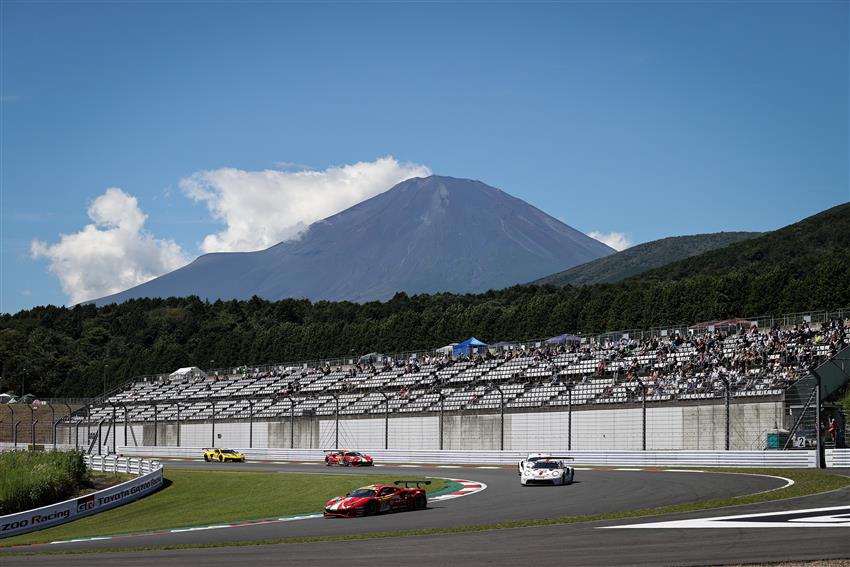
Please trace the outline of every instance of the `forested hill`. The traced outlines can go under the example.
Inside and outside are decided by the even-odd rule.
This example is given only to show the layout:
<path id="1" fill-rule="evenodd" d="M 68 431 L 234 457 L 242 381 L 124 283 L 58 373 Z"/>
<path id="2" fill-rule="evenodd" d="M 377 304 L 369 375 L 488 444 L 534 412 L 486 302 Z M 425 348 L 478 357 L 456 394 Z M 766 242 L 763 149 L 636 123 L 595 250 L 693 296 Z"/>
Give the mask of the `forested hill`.
<path id="1" fill-rule="evenodd" d="M 408 296 L 402 293 L 385 302 L 356 303 L 292 300 L 273 302 L 257 299 L 208 303 L 197 298 L 137 300 L 110 306 L 42 307 L 0 317 L 0 355 L 3 369 L 1 390 L 18 390 L 23 378 L 27 391 L 42 397 L 75 397 L 100 393 L 107 363 L 107 382 L 115 385 L 137 375 L 167 372 L 190 364 L 203 368 L 306 360 L 366 353 L 432 349 L 473 335 L 485 341 L 543 338 L 570 331 L 586 333 L 745 316 L 850 307 L 850 206 L 845 204 L 770 234 L 712 252 L 615 284 L 600 284 L 581 287 L 518 286 L 476 295 L 441 294 Z"/>
<path id="2" fill-rule="evenodd" d="M 638 278 L 644 281 L 677 281 L 698 275 L 710 275 L 725 274 L 736 271 L 771 271 L 778 267 L 803 276 L 811 271 L 812 263 L 831 258 L 840 263 L 850 261 L 850 203 L 846 203 L 827 210 L 775 231 L 691 258 L 685 259 L 645 273 Z"/>
<path id="3" fill-rule="evenodd" d="M 682 259 L 725 247 L 731 244 L 759 236 L 757 232 L 722 232 L 705 234 L 670 237 L 641 244 L 616 253 L 531 282 L 538 285 L 569 285 L 578 286 L 602 283 L 615 283 L 655 268 L 661 267 Z"/>

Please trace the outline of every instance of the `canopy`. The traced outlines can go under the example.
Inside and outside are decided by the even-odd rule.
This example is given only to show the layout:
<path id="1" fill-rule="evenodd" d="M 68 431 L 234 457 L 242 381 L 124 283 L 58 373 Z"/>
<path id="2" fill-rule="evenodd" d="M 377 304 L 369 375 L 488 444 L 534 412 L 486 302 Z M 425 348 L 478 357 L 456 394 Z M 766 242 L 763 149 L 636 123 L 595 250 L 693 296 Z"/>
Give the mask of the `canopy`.
<path id="1" fill-rule="evenodd" d="M 548 344 L 561 344 L 569 342 L 580 342 L 581 338 L 575 335 L 568 333 L 566 333 L 561 335 L 550 338 L 544 342 Z"/>
<path id="2" fill-rule="evenodd" d="M 453 346 L 452 352 L 453 356 L 458 356 L 464 354 L 468 354 L 474 349 L 480 347 L 485 347 L 489 345 L 481 341 L 474 337 L 470 337 L 470 338 L 458 344 Z"/>
<path id="3" fill-rule="evenodd" d="M 363 363 L 364 362 L 373 362 L 380 361 L 383 357 L 382 353 L 373 352 L 364 355 L 359 358 L 359 362 Z"/>
<path id="4" fill-rule="evenodd" d="M 450 344 L 437 349 L 436 348 L 437 352 L 444 354 L 450 354 L 452 353 L 454 348 L 458 343 L 450 343 Z"/>
<path id="5" fill-rule="evenodd" d="M 172 379 L 181 379 L 187 377 L 191 378 L 200 377 L 206 379 L 207 375 L 204 371 L 197 367 L 184 367 L 177 370 L 170 374 L 169 377 Z"/>

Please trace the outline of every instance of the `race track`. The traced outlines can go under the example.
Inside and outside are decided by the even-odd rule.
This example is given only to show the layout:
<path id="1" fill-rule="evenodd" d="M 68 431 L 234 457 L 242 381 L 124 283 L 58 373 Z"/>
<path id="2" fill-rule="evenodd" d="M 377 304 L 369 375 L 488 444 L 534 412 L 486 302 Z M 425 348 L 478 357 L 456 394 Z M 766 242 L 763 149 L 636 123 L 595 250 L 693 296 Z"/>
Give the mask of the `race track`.
<path id="1" fill-rule="evenodd" d="M 720 515 L 711 511 L 674 516 L 443 535 L 356 541 L 107 554 L 7 557 L 0 550 L 0 564 L 7 565 L 143 565 L 155 564 L 212 565 L 248 561 L 253 565 L 290 563 L 304 565 L 327 564 L 329 557 L 344 557 L 347 565 L 374 565 L 377 557 L 383 565 L 514 565 L 529 559 L 581 565 L 690 564 L 696 565 L 805 558 L 850 557 L 850 539 L 845 528 L 599 529 L 605 526 Z M 773 490 L 786 484 L 779 478 L 711 473 L 620 470 L 578 470 L 574 485 L 562 487 L 521 487 L 512 468 L 381 467 L 373 472 L 400 478 L 426 476 L 468 479 L 485 483 L 488 489 L 465 497 L 431 503 L 429 510 L 349 520 L 321 518 L 188 532 L 152 534 L 119 539 L 33 546 L 32 551 L 218 543 L 295 537 L 372 533 L 411 529 L 465 526 L 503 521 L 623 511 Z M 223 465 L 190 462 L 166 463 L 167 467 L 241 468 L 282 472 L 356 474 L 363 470 L 315 465 L 256 463 Z M 850 504 L 850 489 L 838 493 L 723 510 L 727 514 Z"/>

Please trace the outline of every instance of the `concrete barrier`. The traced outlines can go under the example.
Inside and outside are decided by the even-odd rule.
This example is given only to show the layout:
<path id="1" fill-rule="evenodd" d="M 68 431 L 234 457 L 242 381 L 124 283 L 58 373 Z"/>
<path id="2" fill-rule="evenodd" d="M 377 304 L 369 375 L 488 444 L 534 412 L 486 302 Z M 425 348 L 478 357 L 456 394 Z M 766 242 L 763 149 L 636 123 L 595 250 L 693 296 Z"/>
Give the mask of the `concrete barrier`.
<path id="1" fill-rule="evenodd" d="M 31 532 L 58 525 L 124 505 L 158 490 L 163 485 L 163 468 L 159 462 L 139 459 L 111 457 L 85 456 L 89 469 L 105 472 L 121 472 L 140 475 L 133 479 L 112 487 L 83 496 L 39 508 L 0 517 L 0 539 Z"/>
<path id="2" fill-rule="evenodd" d="M 571 456 L 576 465 L 621 466 L 639 466 L 643 467 L 662 466 L 750 467 L 802 468 L 815 467 L 815 452 L 810 450 L 785 451 L 574 451 L 550 450 L 553 454 Z M 361 449 L 380 463 L 468 464 L 503 465 L 515 464 L 527 455 L 529 451 L 487 451 L 413 450 L 409 451 L 374 449 Z M 321 462 L 324 457 L 323 451 L 316 449 L 240 449 L 249 461 L 256 460 L 308 462 Z M 199 459 L 203 456 L 203 448 L 149 446 L 145 447 L 120 447 L 119 451 L 124 455 Z"/>

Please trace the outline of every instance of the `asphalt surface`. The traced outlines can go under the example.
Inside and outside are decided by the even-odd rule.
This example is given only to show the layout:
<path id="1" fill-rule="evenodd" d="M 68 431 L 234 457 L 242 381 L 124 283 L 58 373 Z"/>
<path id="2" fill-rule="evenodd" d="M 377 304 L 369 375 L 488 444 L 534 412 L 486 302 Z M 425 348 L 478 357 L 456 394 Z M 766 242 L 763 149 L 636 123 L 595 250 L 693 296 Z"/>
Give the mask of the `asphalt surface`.
<path id="1" fill-rule="evenodd" d="M 850 531 L 845 528 L 646 529 L 608 530 L 599 527 L 630 523 L 831 506 L 850 503 L 850 489 L 830 494 L 728 509 L 651 518 L 430 536 L 338 542 L 123 553 L 46 556 L 0 557 L 0 565 L 10 565 L 215 565 L 249 561 L 253 565 L 289 564 L 314 565 L 344 558 L 345 565 L 513 565 L 530 562 L 582 565 L 703 565 L 850 557 Z M 488 490 L 461 498 L 433 503 L 427 511 L 354 519 L 318 519 L 192 532 L 160 534 L 122 539 L 41 546 L 32 551 L 214 543 L 319 535 L 370 533 L 419 528 L 463 526 L 510 520 L 599 513 L 667 505 L 757 492 L 783 486 L 781 479 L 713 473 L 593 470 L 577 472 L 574 485 L 562 487 L 521 487 L 513 469 L 496 470 L 469 468 L 386 468 L 376 468 L 374 473 L 398 476 L 436 476 L 474 480 L 487 484 Z M 296 472 L 356 474 L 362 470 L 308 465 L 248 464 L 244 468 Z M 230 469 L 242 466 L 182 462 L 178 465 Z"/>

